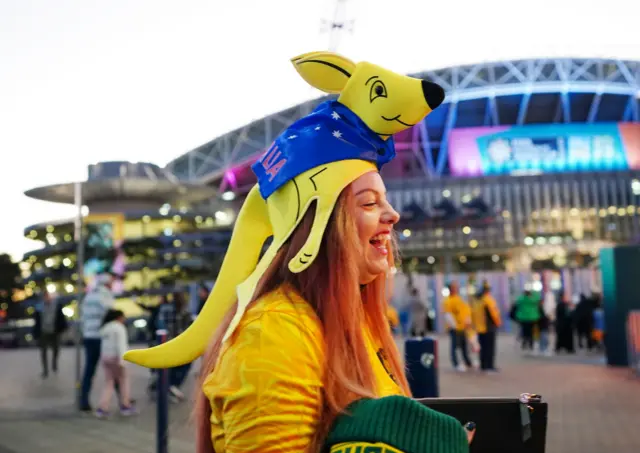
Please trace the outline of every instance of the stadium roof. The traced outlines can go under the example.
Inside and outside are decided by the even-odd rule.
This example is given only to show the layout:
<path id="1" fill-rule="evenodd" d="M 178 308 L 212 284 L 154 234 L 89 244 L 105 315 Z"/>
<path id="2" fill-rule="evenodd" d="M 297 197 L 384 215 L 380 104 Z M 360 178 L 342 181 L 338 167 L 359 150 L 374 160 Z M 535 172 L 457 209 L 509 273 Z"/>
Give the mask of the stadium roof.
<path id="1" fill-rule="evenodd" d="M 88 180 L 81 183 L 83 204 L 89 205 L 94 202 L 124 200 L 138 200 L 153 201 L 159 203 L 194 203 L 214 197 L 216 192 L 213 188 L 178 179 L 172 174 L 154 164 L 123 162 L 102 162 L 88 167 Z M 71 182 L 38 187 L 26 191 L 24 195 L 37 199 L 53 202 L 73 204 L 74 200 L 75 183 Z"/>
<path id="2" fill-rule="evenodd" d="M 494 62 L 428 71 L 412 75 L 439 83 L 447 93 L 445 103 L 430 115 L 419 127 L 419 137 L 412 139 L 420 141 L 425 172 L 429 174 L 447 173 L 447 144 L 449 133 L 453 128 L 484 126 L 529 124 L 639 121 L 640 62 L 608 59 L 535 59 Z M 181 180 L 210 184 L 217 181 L 233 184 L 234 172 L 230 171 L 254 160 L 273 140 L 280 132 L 294 121 L 310 112 L 316 105 L 329 97 L 322 97 L 273 114 L 223 135 L 171 161 L 166 168 Z M 411 147 L 400 138 L 396 141 L 398 151 Z"/>

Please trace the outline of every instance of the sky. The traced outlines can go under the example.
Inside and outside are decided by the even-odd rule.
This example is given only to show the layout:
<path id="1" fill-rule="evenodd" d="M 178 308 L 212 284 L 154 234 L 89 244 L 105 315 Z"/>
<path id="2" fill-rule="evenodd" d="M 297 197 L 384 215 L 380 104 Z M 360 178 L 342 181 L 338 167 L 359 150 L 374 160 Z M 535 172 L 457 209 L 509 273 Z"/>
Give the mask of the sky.
<path id="1" fill-rule="evenodd" d="M 321 94 L 301 80 L 288 60 L 304 52 L 329 49 L 330 37 L 323 29 L 322 19 L 332 20 L 337 0 L 38 0 L 0 0 L 0 205 L 4 210 L 0 224 L 0 253 L 7 252 L 18 258 L 39 245 L 23 237 L 24 228 L 32 224 L 74 216 L 74 207 L 28 199 L 22 192 L 37 186 L 86 179 L 87 165 L 101 161 L 122 160 L 163 164 L 221 134 L 259 118 Z M 498 0 L 438 2 L 419 0 L 343 0 L 344 18 L 352 22 L 352 31 L 341 35 L 337 51 L 356 61 L 365 60 L 405 73 L 471 63 L 533 57 L 601 57 L 640 60 L 640 35 L 637 31 L 640 4 L 626 0 L 544 0 L 528 1 Z"/>

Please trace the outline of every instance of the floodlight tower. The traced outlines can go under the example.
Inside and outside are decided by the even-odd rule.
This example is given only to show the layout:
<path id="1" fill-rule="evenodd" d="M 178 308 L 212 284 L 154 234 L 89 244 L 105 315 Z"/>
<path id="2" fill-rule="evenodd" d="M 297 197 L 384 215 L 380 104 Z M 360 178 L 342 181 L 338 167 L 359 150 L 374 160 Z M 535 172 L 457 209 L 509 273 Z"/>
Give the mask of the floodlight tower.
<path id="1" fill-rule="evenodd" d="M 353 32 L 354 19 L 347 20 L 346 7 L 347 0 L 334 0 L 334 11 L 332 20 L 322 19 L 321 33 L 329 32 L 329 50 L 333 52 L 336 51 L 339 45 L 343 32 Z"/>

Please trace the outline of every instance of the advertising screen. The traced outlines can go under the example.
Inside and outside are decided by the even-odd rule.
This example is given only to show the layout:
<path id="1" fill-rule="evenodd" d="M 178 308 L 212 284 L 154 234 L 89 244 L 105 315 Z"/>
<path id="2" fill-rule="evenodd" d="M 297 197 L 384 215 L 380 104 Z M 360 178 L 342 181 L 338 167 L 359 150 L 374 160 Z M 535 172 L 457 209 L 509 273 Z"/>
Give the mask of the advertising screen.
<path id="1" fill-rule="evenodd" d="M 111 272 L 123 277 L 126 264 L 125 255 L 121 247 L 123 238 L 124 220 L 122 214 L 98 214 L 85 217 L 85 251 L 84 270 L 85 284 L 89 290 L 93 287 L 96 276 L 102 273 Z M 122 288 L 122 279 L 116 278 L 113 289 L 117 294 Z"/>
<path id="2" fill-rule="evenodd" d="M 450 133 L 448 150 L 450 170 L 453 176 L 474 176 L 508 174 L 530 174 L 560 172 L 640 169 L 640 123 L 603 123 L 601 124 L 565 124 L 509 126 L 455 129 Z"/>

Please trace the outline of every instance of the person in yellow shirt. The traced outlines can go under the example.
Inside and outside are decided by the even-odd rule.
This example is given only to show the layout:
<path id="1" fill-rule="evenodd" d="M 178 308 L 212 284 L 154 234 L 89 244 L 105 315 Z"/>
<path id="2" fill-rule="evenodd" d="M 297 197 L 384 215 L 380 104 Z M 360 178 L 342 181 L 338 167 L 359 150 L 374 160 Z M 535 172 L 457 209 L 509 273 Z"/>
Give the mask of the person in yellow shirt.
<path id="1" fill-rule="evenodd" d="M 399 326 L 399 316 L 396 309 L 391 305 L 389 303 L 389 305 L 387 309 L 387 318 L 389 322 L 390 327 L 393 333 L 397 333 L 396 332 Z"/>
<path id="2" fill-rule="evenodd" d="M 482 371 L 489 372 L 493 372 L 497 371 L 495 366 L 496 340 L 497 331 L 500 327 L 502 322 L 499 308 L 495 300 L 492 296 L 489 284 L 485 281 L 482 286 L 481 291 L 475 299 L 472 305 L 472 316 L 473 326 L 478 335 L 480 346 L 480 367 Z"/>
<path id="3" fill-rule="evenodd" d="M 471 438 L 459 421 L 413 402 L 401 360 L 386 317 L 388 298 L 384 287 L 394 262 L 392 231 L 400 216 L 389 203 L 379 168 L 394 157 L 392 135 L 423 119 L 445 96 L 436 84 L 393 73 L 365 62 L 356 64 L 332 52 L 312 52 L 291 60 L 305 81 L 326 91 L 341 94 L 337 101 L 327 101 L 283 131 L 252 167 L 259 183 L 251 189 L 238 215 L 229 247 L 214 287 L 195 322 L 183 333 L 169 342 L 147 350 L 129 351 L 124 359 L 149 367 L 171 367 L 186 363 L 205 352 L 202 369 L 204 377 L 196 403 L 197 453 L 280 452 L 320 452 L 363 440 L 344 426 L 354 423 L 366 430 L 366 441 L 412 452 L 464 453 Z M 372 426 L 386 426 L 384 417 L 401 419 L 403 414 L 418 424 L 403 423 L 391 437 Z M 360 409 L 344 418 L 348 408 L 361 401 Z M 273 237 L 268 249 L 261 253 L 266 238 Z M 375 425 L 368 423 L 368 416 L 379 417 Z M 368 409 L 370 401 L 385 410 Z M 418 447 L 413 439 L 418 433 L 422 441 Z"/>
<path id="4" fill-rule="evenodd" d="M 391 269 L 391 272 L 388 273 L 385 283 L 385 292 L 387 304 L 387 318 L 391 329 L 393 334 L 396 334 L 400 325 L 399 315 L 392 303 L 394 284 L 394 269 Z"/>
<path id="5" fill-rule="evenodd" d="M 450 336 L 450 347 L 452 366 L 458 371 L 463 372 L 472 367 L 472 363 L 469 357 L 468 346 L 467 333 L 471 325 L 471 311 L 469 306 L 462 298 L 459 293 L 459 288 L 457 282 L 453 281 L 448 285 L 449 293 L 443 302 L 443 306 L 442 310 L 445 318 L 445 324 Z M 458 363 L 457 352 L 460 349 L 465 364 Z"/>

